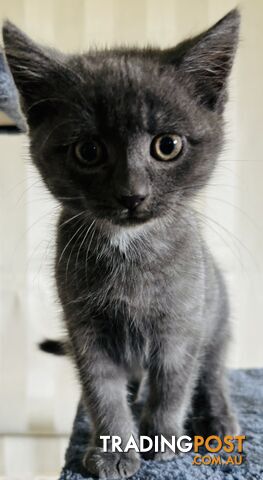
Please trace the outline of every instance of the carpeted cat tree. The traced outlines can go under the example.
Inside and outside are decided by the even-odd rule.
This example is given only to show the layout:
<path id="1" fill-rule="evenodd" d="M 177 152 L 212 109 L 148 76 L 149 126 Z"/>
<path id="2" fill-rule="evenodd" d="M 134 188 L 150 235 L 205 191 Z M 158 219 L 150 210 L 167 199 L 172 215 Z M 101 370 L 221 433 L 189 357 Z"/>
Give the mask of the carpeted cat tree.
<path id="1" fill-rule="evenodd" d="M 240 465 L 193 465 L 194 453 L 181 454 L 171 461 L 164 462 L 148 461 L 142 461 L 141 469 L 129 479 L 133 480 L 231 480 L 263 480 L 263 369 L 252 369 L 248 370 L 238 370 L 230 372 L 230 384 L 233 402 L 238 413 L 242 434 L 247 435 L 244 444 L 244 462 Z M 90 480 L 94 479 L 82 467 L 81 460 L 90 438 L 90 425 L 89 420 L 81 405 L 79 405 L 68 449 L 66 453 L 66 461 L 59 480 Z M 226 461 L 229 454 L 223 453 L 222 458 Z"/>

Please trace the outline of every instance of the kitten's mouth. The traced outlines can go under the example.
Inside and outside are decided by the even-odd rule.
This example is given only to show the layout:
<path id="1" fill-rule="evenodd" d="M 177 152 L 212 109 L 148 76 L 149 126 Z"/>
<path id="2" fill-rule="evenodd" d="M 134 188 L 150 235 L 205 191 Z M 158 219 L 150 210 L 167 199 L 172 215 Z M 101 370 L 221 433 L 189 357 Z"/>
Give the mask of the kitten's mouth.
<path id="1" fill-rule="evenodd" d="M 153 216 L 152 212 L 148 210 L 138 210 L 140 209 L 129 210 L 127 209 L 119 210 L 109 207 L 105 207 L 104 204 L 102 209 L 96 211 L 96 217 L 102 220 L 108 220 L 111 224 L 121 226 L 131 226 L 140 225 L 146 223 L 151 220 L 152 220 Z"/>
<path id="2" fill-rule="evenodd" d="M 152 216 L 150 212 L 144 212 L 133 210 L 125 210 L 120 213 L 120 214 L 113 218 L 113 222 L 116 224 L 129 226 L 142 224 L 147 222 L 148 221 L 152 218 Z"/>

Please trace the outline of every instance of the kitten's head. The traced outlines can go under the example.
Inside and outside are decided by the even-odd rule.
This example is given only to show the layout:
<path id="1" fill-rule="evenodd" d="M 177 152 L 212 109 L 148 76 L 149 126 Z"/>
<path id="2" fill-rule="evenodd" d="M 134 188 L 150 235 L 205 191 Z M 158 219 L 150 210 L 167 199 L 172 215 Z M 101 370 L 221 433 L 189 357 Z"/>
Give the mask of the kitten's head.
<path id="1" fill-rule="evenodd" d="M 9 22 L 4 25 L 3 33 L 6 56 L 21 98 L 21 104 L 29 126 L 32 157 L 49 189 L 66 207 L 76 211 L 86 211 L 91 218 L 108 220 L 113 224 L 129 226 L 176 213 L 185 198 L 191 196 L 208 181 L 223 143 L 223 111 L 226 98 L 227 81 L 232 65 L 238 39 L 239 15 L 235 9 L 209 30 L 168 50 L 150 49 L 124 49 L 93 51 L 83 55 L 66 55 L 37 45 Z"/>

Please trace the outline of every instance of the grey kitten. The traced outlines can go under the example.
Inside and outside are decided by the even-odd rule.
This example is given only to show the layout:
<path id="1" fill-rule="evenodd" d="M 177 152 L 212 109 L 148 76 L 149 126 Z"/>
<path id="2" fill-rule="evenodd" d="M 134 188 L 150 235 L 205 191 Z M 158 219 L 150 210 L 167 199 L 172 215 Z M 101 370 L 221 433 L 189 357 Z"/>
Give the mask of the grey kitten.
<path id="1" fill-rule="evenodd" d="M 90 52 L 82 55 L 66 55 L 37 45 L 10 23 L 6 23 L 3 30 L 6 56 L 20 95 L 23 110 L 28 122 L 32 157 L 50 191 L 62 204 L 57 234 L 56 280 L 69 338 L 71 352 L 80 377 L 84 402 L 92 418 L 94 429 L 93 439 L 83 461 L 87 469 L 101 478 L 120 478 L 131 475 L 140 468 L 140 456 L 133 451 L 126 453 L 102 453 L 99 435 L 120 435 L 125 444 L 132 434 L 163 435 L 168 439 L 183 434 L 188 417 L 192 419 L 191 428 L 197 434 L 235 434 L 238 426 L 231 408 L 225 384 L 225 357 L 229 334 L 227 293 L 222 276 L 202 238 L 197 216 L 191 206 L 191 201 L 198 190 L 207 184 L 224 143 L 223 118 L 227 83 L 238 41 L 239 15 L 237 10 L 233 10 L 209 30 L 168 50 L 125 48 Z M 138 384 L 146 371 L 149 391 L 139 427 L 134 423 L 127 398 L 127 386 L 132 382 Z M 155 459 L 169 459 L 173 453 L 168 449 L 163 453 L 154 454 Z"/>

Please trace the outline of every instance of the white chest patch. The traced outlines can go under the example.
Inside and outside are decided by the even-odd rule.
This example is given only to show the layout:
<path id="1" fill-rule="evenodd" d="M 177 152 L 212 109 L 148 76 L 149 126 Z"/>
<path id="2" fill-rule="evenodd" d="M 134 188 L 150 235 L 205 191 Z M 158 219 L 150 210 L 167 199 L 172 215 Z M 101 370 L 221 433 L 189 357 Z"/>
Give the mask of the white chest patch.
<path id="1" fill-rule="evenodd" d="M 137 227 L 128 229 L 124 229 L 122 228 L 115 232 L 111 235 L 110 242 L 113 247 L 118 247 L 121 252 L 125 253 L 131 248 L 135 247 L 135 241 L 141 239 L 141 240 L 145 237 L 146 233 L 146 229 L 145 226 L 141 226 Z"/>

